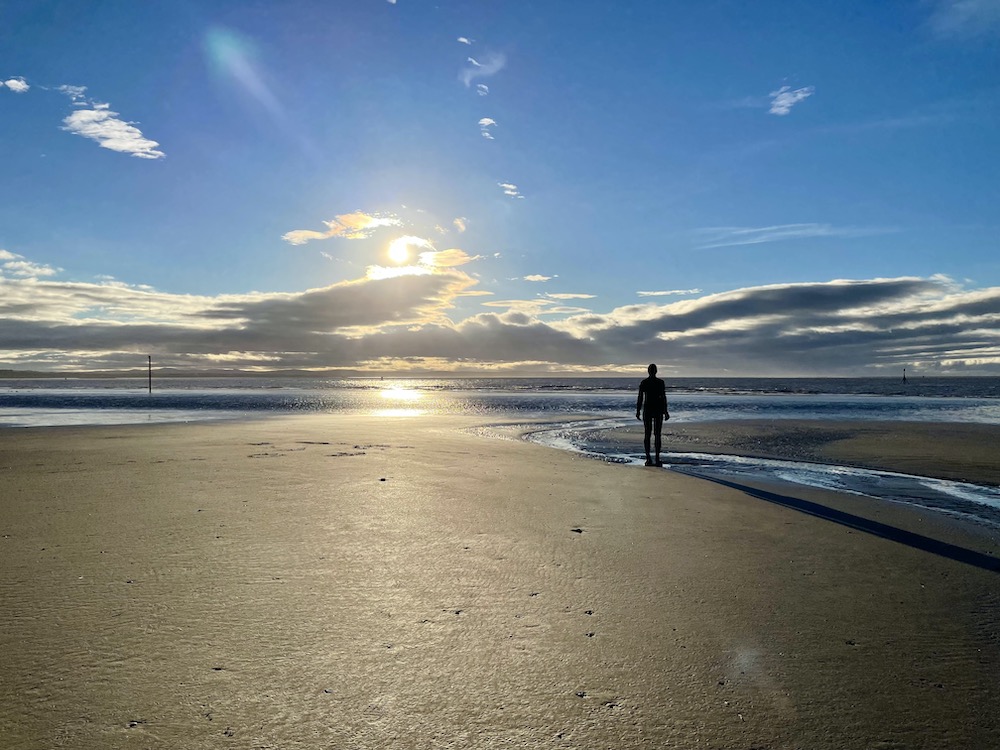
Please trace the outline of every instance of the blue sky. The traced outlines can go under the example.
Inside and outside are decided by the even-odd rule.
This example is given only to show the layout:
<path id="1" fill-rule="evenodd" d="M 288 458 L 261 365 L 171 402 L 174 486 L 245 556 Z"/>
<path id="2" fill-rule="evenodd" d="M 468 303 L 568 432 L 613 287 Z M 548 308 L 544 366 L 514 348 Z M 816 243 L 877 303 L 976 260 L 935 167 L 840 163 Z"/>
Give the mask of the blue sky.
<path id="1" fill-rule="evenodd" d="M 911 2 L 534 2 L 327 0 L 320 2 L 16 2 L 0 8 L 0 345 L 0 368 L 58 370 L 129 368 L 153 360 L 174 367 L 353 371 L 547 373 L 630 372 L 656 360 L 665 374 L 893 374 L 905 366 L 929 374 L 1000 372 L 1000 0 L 915 0 Z"/>

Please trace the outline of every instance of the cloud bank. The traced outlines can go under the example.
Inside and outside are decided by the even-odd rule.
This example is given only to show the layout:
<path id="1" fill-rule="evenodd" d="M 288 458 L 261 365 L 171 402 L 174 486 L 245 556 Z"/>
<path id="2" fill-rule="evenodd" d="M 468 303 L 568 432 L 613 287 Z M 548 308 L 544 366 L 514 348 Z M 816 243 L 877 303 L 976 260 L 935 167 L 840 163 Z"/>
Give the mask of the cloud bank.
<path id="1" fill-rule="evenodd" d="M 947 277 L 902 277 L 757 286 L 661 304 L 646 301 L 601 312 L 557 306 L 556 301 L 587 295 L 554 294 L 536 299 L 487 301 L 480 312 L 456 316 L 456 300 L 476 300 L 478 281 L 458 267 L 478 259 L 455 249 L 429 253 L 421 270 L 380 278 L 376 274 L 302 292 L 207 296 L 173 294 L 111 280 L 94 283 L 58 280 L 56 271 L 5 250 L 0 258 L 0 367 L 51 369 L 97 369 L 138 366 L 149 352 L 164 366 L 267 368 L 376 368 L 389 364 L 401 371 L 428 368 L 468 371 L 498 368 L 561 372 L 609 371 L 657 360 L 668 374 L 808 375 L 895 374 L 904 366 L 929 374 L 1000 374 L 1000 288 L 969 290 Z"/>

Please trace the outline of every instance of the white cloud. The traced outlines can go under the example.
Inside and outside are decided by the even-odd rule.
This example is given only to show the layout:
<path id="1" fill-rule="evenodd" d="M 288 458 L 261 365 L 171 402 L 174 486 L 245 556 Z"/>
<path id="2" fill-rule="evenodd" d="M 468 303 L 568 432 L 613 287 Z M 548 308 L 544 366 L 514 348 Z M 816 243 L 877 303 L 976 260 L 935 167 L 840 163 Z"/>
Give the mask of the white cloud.
<path id="1" fill-rule="evenodd" d="M 582 299 L 593 299 L 597 295 L 581 293 L 546 293 L 546 296 L 550 298 L 559 300 Z"/>
<path id="2" fill-rule="evenodd" d="M 456 228 L 459 233 L 466 232 L 468 220 L 464 217 L 458 217 L 453 220 L 453 224 Z"/>
<path id="3" fill-rule="evenodd" d="M 493 140 L 494 138 L 489 128 L 494 127 L 497 125 L 496 121 L 491 118 L 484 117 L 480 119 L 478 123 L 480 128 L 481 134 L 485 139 Z"/>
<path id="4" fill-rule="evenodd" d="M 474 79 L 482 77 L 488 77 L 494 75 L 498 72 L 503 69 L 506 64 L 506 56 L 501 53 L 488 53 L 480 59 L 469 57 L 467 60 L 467 65 L 459 72 L 459 79 L 464 83 L 466 87 L 469 87 Z"/>
<path id="5" fill-rule="evenodd" d="M 375 214 L 369 214 L 359 210 L 351 213 L 339 215 L 333 219 L 321 222 L 327 226 L 327 231 L 301 230 L 293 230 L 282 235 L 282 239 L 292 245 L 303 245 L 312 240 L 327 239 L 334 237 L 341 237 L 347 239 L 363 239 L 369 237 L 377 228 L 401 225 L 401 221 L 393 216 L 382 216 Z"/>
<path id="6" fill-rule="evenodd" d="M 479 83 L 476 87 L 476 91 L 479 96 L 487 96 L 489 93 L 489 87 L 485 84 Z"/>
<path id="7" fill-rule="evenodd" d="M 85 104 L 85 93 L 88 88 L 84 86 L 68 85 L 62 85 L 58 87 L 59 91 L 65 94 L 76 104 L 80 105 Z"/>
<path id="8" fill-rule="evenodd" d="M 35 279 L 43 277 L 53 276 L 62 270 L 43 264 L 35 263 L 27 260 L 22 256 L 0 248 L 0 278 L 4 275 L 25 279 Z"/>
<path id="9" fill-rule="evenodd" d="M 977 37 L 1000 32 L 1000 2 L 996 0 L 934 0 L 935 8 L 929 20 L 930 27 L 937 34 L 943 37 Z"/>
<path id="10" fill-rule="evenodd" d="M 825 237 L 837 237 L 846 238 L 881 235 L 897 231 L 890 228 L 838 227 L 826 223 L 797 223 L 762 227 L 716 227 L 697 230 L 696 235 L 700 238 L 700 249 L 768 243 L 778 241 Z"/>
<path id="11" fill-rule="evenodd" d="M 501 187 L 505 195 L 520 199 L 524 197 L 520 192 L 516 184 L 510 183 L 497 183 L 499 187 Z"/>
<path id="12" fill-rule="evenodd" d="M 457 42 L 467 45 L 470 45 L 475 41 L 465 37 L 458 37 Z"/>
<path id="13" fill-rule="evenodd" d="M 770 92 L 771 102 L 769 113 L 780 116 L 784 116 L 789 114 L 792 107 L 808 98 L 814 93 L 815 89 L 813 86 L 809 86 L 793 90 L 788 86 L 782 86 L 779 90 Z"/>
<path id="14" fill-rule="evenodd" d="M 145 137 L 135 124 L 118 119 L 119 113 L 112 111 L 108 103 L 88 102 L 83 98 L 87 87 L 62 85 L 58 89 L 68 95 L 78 108 L 63 120 L 63 130 L 94 140 L 103 148 L 145 159 L 159 159 L 166 155 L 158 149 L 159 143 Z"/>
<path id="15" fill-rule="evenodd" d="M 678 290 L 650 291 L 637 291 L 636 294 L 642 297 L 667 296 L 682 296 L 687 295 L 700 294 L 703 290 L 695 288 L 694 289 Z"/>
<path id="16" fill-rule="evenodd" d="M 558 278 L 558 275 L 551 276 L 547 276 L 539 274 L 533 274 L 522 277 L 524 281 L 535 282 L 546 282 L 554 278 Z"/>
<path id="17" fill-rule="evenodd" d="M 15 93 L 26 93 L 30 88 L 30 86 L 23 77 L 14 77 L 4 81 L 0 81 L 0 87 L 5 86 Z"/>
<path id="18" fill-rule="evenodd" d="M 53 275 L 57 274 L 59 270 L 43 264 L 36 264 L 29 261 L 21 260 L 7 261 L 3 265 L 3 270 L 10 275 L 25 278 L 36 278 Z"/>

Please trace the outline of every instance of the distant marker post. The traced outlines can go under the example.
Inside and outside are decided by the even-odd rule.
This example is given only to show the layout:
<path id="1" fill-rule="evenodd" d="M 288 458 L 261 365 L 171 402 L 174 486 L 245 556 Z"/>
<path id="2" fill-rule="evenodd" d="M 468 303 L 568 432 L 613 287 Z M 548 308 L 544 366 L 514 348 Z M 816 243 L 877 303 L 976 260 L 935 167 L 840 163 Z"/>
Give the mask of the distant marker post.
<path id="1" fill-rule="evenodd" d="M 152 389 L 152 380 L 151 359 L 151 355 L 148 355 L 147 360 L 148 358 L 148 390 L 151 395 Z"/>

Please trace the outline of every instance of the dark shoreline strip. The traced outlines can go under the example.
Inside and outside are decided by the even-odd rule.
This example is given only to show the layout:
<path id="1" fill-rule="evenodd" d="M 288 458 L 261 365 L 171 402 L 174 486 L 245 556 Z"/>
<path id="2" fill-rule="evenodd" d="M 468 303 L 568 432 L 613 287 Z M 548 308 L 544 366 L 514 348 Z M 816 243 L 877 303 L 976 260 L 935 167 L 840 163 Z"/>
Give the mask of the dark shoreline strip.
<path id="1" fill-rule="evenodd" d="M 743 492 L 749 496 L 795 510 L 892 541 L 992 572 L 1000 573 L 1000 559 L 989 555 L 901 529 L 879 522 L 831 508 L 814 502 L 772 492 L 674 467 L 673 471 L 713 482 Z"/>

